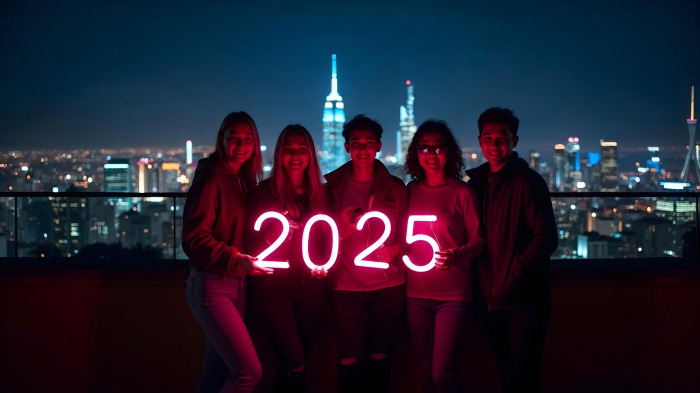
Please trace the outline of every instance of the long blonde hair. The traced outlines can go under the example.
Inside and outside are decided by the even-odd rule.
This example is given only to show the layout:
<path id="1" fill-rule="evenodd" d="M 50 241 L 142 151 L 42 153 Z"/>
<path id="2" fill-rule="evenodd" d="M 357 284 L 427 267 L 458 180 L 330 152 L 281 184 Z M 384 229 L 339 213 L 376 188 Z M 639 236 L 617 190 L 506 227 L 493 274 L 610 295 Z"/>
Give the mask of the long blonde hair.
<path id="1" fill-rule="evenodd" d="M 251 157 L 246 160 L 242 166 L 239 176 L 248 190 L 252 190 L 262 179 L 263 175 L 263 169 L 261 149 L 261 143 L 256 125 L 252 117 L 244 111 L 230 113 L 224 118 L 218 131 L 215 150 L 214 154 L 220 159 L 225 160 L 224 137 L 226 132 L 234 125 L 243 123 L 249 125 L 252 131 L 254 142 L 254 147 Z"/>
<path id="2" fill-rule="evenodd" d="M 303 126 L 296 124 L 292 124 L 285 127 L 279 136 L 276 145 L 274 153 L 274 160 L 270 179 L 272 187 L 272 193 L 280 199 L 282 208 L 288 210 L 293 217 L 299 218 L 300 214 L 300 208 L 295 190 L 290 177 L 284 170 L 282 163 L 282 152 L 286 138 L 290 135 L 295 134 L 302 135 L 307 142 L 309 155 L 309 163 L 304 172 L 304 183 L 305 193 L 309 196 L 309 201 L 312 211 L 319 212 L 326 209 L 326 192 L 323 185 L 321 172 L 316 155 L 315 146 L 312 138 L 308 130 Z"/>

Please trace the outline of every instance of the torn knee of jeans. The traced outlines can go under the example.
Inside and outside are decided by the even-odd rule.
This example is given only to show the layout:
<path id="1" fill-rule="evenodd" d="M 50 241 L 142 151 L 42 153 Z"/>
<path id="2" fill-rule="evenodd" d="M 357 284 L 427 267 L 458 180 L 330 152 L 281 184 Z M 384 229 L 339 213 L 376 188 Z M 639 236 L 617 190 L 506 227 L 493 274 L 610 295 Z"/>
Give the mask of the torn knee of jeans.
<path id="1" fill-rule="evenodd" d="M 381 360 L 387 357 L 387 354 L 383 353 L 372 353 L 368 356 L 372 359 L 375 360 Z"/>
<path id="2" fill-rule="evenodd" d="M 304 366 L 303 364 L 299 366 L 290 370 L 292 373 L 296 373 L 303 372 L 305 369 L 305 364 Z"/>
<path id="3" fill-rule="evenodd" d="M 353 364 L 357 362 L 357 359 L 355 358 L 344 358 L 340 360 L 340 365 L 344 366 L 348 366 Z"/>

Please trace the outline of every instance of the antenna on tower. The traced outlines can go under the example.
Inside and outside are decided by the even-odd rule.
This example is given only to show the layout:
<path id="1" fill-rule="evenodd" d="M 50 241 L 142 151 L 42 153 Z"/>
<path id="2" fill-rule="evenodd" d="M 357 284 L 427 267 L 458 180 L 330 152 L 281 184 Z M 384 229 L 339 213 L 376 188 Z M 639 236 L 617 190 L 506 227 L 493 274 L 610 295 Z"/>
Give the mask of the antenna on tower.
<path id="1" fill-rule="evenodd" d="M 691 86 L 691 111 L 690 120 L 695 120 L 694 113 L 694 86 Z"/>
<path id="2" fill-rule="evenodd" d="M 342 101 L 342 97 L 341 97 L 338 92 L 337 69 L 336 60 L 336 56 L 334 53 L 332 56 L 332 72 L 331 89 L 331 93 L 327 97 L 327 101 Z"/>

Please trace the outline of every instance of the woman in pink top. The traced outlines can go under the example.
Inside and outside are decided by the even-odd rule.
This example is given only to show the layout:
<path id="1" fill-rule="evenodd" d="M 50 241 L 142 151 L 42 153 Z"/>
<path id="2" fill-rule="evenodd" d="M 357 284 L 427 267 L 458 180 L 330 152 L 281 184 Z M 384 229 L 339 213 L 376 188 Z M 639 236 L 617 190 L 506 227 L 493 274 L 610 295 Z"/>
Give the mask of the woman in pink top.
<path id="1" fill-rule="evenodd" d="M 478 198 L 474 189 L 461 180 L 464 167 L 461 150 L 446 123 L 442 121 L 428 120 L 418 128 L 407 151 L 405 168 L 414 180 L 408 184 L 409 196 L 408 216 L 435 216 L 434 220 L 419 217 L 407 234 L 407 240 L 416 235 L 426 235 L 433 239 L 437 248 L 423 240 L 414 240 L 408 247 L 408 258 L 418 268 L 408 270 L 407 281 L 407 310 L 409 326 L 420 358 L 422 388 L 423 392 L 461 392 L 457 375 L 457 357 L 464 328 L 471 312 L 472 288 L 472 261 L 480 254 L 484 242 L 479 216 Z M 434 257 L 434 267 L 422 272 L 415 270 L 424 270 Z"/>

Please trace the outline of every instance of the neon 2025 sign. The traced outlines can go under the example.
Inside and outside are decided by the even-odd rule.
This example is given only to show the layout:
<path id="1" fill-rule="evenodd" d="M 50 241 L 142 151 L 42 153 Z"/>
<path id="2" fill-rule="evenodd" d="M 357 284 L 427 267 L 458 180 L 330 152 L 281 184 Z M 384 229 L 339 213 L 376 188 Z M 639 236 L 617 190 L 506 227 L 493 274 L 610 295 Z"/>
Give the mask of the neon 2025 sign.
<path id="1" fill-rule="evenodd" d="M 309 219 L 304 227 L 302 239 L 302 254 L 305 265 L 311 270 L 320 269 L 328 270 L 335 264 L 339 253 L 339 233 L 337 225 L 331 217 L 321 214 L 317 214 Z M 383 213 L 376 211 L 368 211 L 360 218 L 356 226 L 357 230 L 362 230 L 369 219 L 379 219 L 384 225 L 384 232 L 376 241 L 361 252 L 354 259 L 354 265 L 362 267 L 385 269 L 389 267 L 388 262 L 367 260 L 366 258 L 379 249 L 389 237 L 392 229 L 389 218 Z M 417 265 L 406 255 L 401 256 L 404 263 L 409 269 L 418 272 L 425 272 L 435 267 L 435 253 L 439 251 L 439 246 L 435 239 L 427 235 L 413 233 L 416 222 L 436 222 L 438 218 L 434 215 L 410 215 L 408 219 L 408 225 L 406 235 L 406 241 L 408 245 L 420 241 L 427 242 L 433 250 L 432 258 L 426 265 Z M 259 216 L 254 225 L 255 231 L 260 231 L 263 222 L 268 219 L 275 219 L 281 222 L 283 229 L 277 239 L 267 248 L 258 255 L 258 265 L 269 268 L 289 268 L 289 261 L 276 261 L 266 260 L 286 239 L 290 231 L 290 225 L 288 219 L 278 212 L 270 211 Z M 309 253 L 310 234 L 313 226 L 321 221 L 329 226 L 332 234 L 331 243 L 331 255 L 324 265 L 316 265 L 311 259 Z"/>

